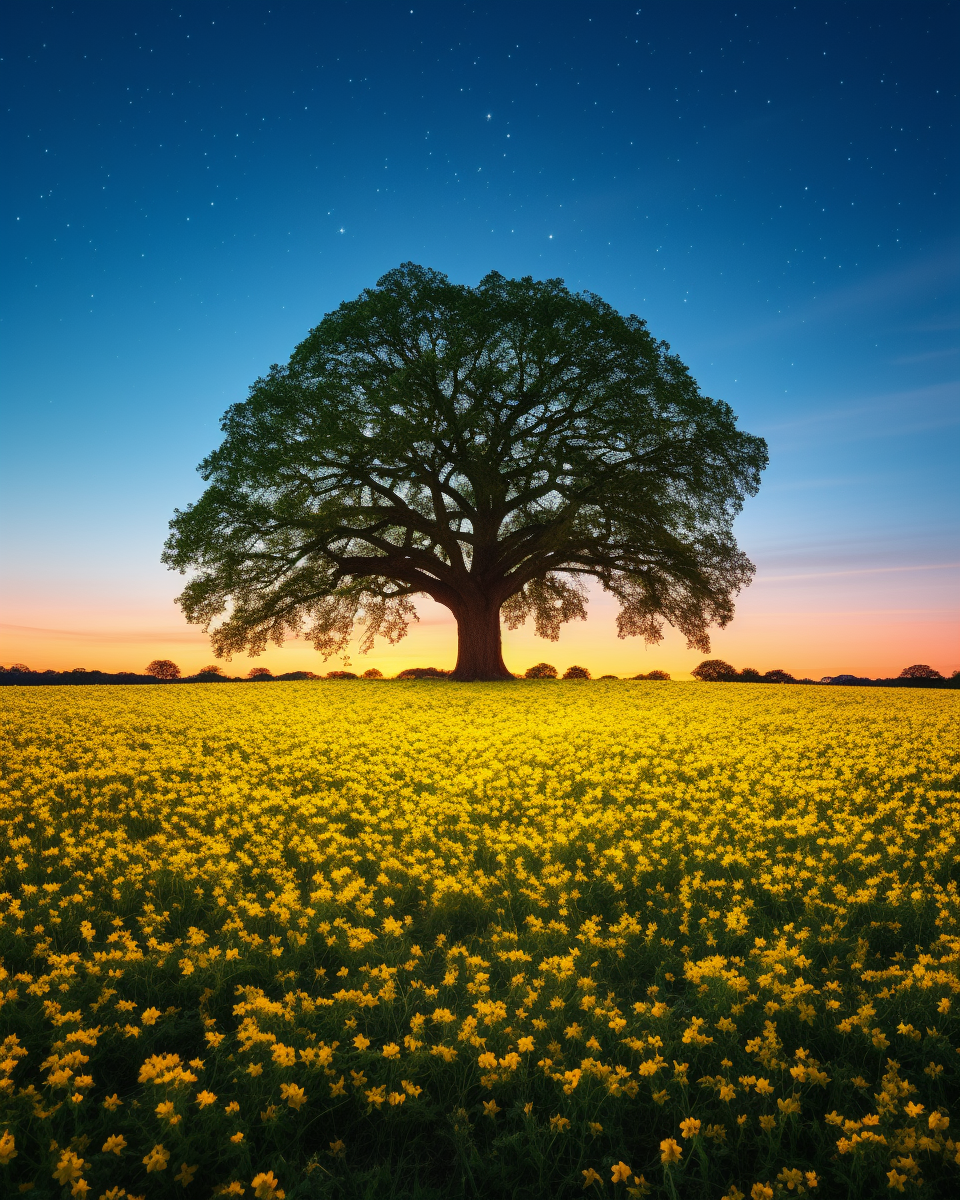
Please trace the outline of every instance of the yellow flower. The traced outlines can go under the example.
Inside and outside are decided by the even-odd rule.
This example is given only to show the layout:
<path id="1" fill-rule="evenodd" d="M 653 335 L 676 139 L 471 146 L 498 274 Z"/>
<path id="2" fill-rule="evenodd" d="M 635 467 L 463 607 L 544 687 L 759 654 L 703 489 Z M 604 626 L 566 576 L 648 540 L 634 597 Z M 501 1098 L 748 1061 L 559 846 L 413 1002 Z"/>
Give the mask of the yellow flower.
<path id="1" fill-rule="evenodd" d="M 343 1155 L 345 1151 L 345 1143 L 340 1139 L 329 1143 L 330 1148 L 329 1153 L 335 1157 L 339 1157 Z"/>
<path id="2" fill-rule="evenodd" d="M 291 1067 L 295 1065 L 296 1059 L 296 1052 L 294 1048 L 285 1045 L 281 1043 L 277 1043 L 272 1048 L 272 1057 L 275 1064 L 282 1067 Z"/>
<path id="3" fill-rule="evenodd" d="M 400 1057 L 400 1050 L 399 1046 L 393 1043 L 389 1043 L 384 1046 L 382 1051 L 383 1057 L 388 1059 Z"/>
<path id="4" fill-rule="evenodd" d="M 0 1139 L 0 1165 L 8 1165 L 11 1160 L 16 1157 L 18 1153 L 15 1147 L 15 1137 L 6 1129 Z"/>
<path id="5" fill-rule="evenodd" d="M 750 1195 L 751 1200 L 773 1200 L 774 1194 L 774 1189 L 768 1184 L 758 1182 L 753 1185 Z"/>
<path id="6" fill-rule="evenodd" d="M 307 1098 L 306 1094 L 303 1088 L 293 1084 L 283 1084 L 280 1089 L 281 1097 L 287 1101 L 289 1107 L 297 1111 L 306 1102 Z"/>
<path id="7" fill-rule="evenodd" d="M 80 1177 L 86 1164 L 84 1160 L 71 1151 L 65 1150 L 61 1155 L 56 1167 L 52 1174 L 54 1179 L 61 1184 L 65 1185 Z"/>
<path id="8" fill-rule="evenodd" d="M 189 1165 L 184 1162 L 181 1166 L 180 1170 L 174 1178 L 181 1186 L 186 1187 L 191 1184 L 196 1173 L 199 1168 L 199 1164 Z"/>
<path id="9" fill-rule="evenodd" d="M 699 1132 L 701 1127 L 700 1119 L 688 1118 L 680 1123 L 680 1128 L 681 1134 L 684 1139 L 690 1139 L 696 1136 Z"/>
<path id="10" fill-rule="evenodd" d="M 260 1173 L 254 1176 L 251 1182 L 256 1200 L 275 1200 L 279 1186 L 279 1182 L 272 1171 L 267 1173 Z"/>
<path id="11" fill-rule="evenodd" d="M 622 1161 L 620 1161 L 612 1166 L 612 1182 L 615 1184 L 621 1182 L 627 1182 L 631 1174 L 631 1168 Z"/>
<path id="12" fill-rule="evenodd" d="M 145 1165 L 148 1173 L 166 1169 L 170 1156 L 170 1152 L 166 1150 L 162 1144 L 156 1144 L 153 1148 L 142 1160 L 143 1164 Z"/>
<path id="13" fill-rule="evenodd" d="M 596 1183 L 602 1185 L 602 1178 L 592 1167 L 582 1171 L 585 1181 L 582 1188 L 586 1189 Z"/>
<path id="14" fill-rule="evenodd" d="M 903 1192 L 905 1183 L 907 1182 L 907 1175 L 898 1173 L 895 1169 L 891 1169 L 887 1174 L 888 1184 L 888 1188 Z"/>
<path id="15" fill-rule="evenodd" d="M 550 1117 L 550 1127 L 556 1131 L 560 1132 L 564 1131 L 570 1127 L 570 1120 L 559 1114 Z"/>
<path id="16" fill-rule="evenodd" d="M 196 1099 L 196 1103 L 202 1108 L 209 1106 L 216 1102 L 217 1098 L 216 1094 L 206 1090 L 203 1090 L 197 1093 Z"/>
<path id="17" fill-rule="evenodd" d="M 660 1142 L 661 1158 L 662 1163 L 668 1165 L 680 1161 L 683 1152 L 678 1143 L 673 1139 L 665 1139 Z"/>
<path id="18" fill-rule="evenodd" d="M 90 1185 L 84 1179 L 80 1178 L 73 1182 L 71 1186 L 71 1196 L 82 1200 L 90 1189 Z"/>
<path id="19" fill-rule="evenodd" d="M 119 1156 L 127 1144 L 126 1139 L 121 1135 L 111 1135 L 105 1142 L 102 1147 L 102 1152 L 107 1153 L 113 1153 Z"/>
<path id="20" fill-rule="evenodd" d="M 111 1112 L 122 1106 L 123 1102 L 115 1093 L 113 1095 L 104 1099 L 103 1104 L 104 1108 Z"/>
<path id="21" fill-rule="evenodd" d="M 535 1044 L 533 1037 L 525 1036 L 518 1039 L 517 1044 L 517 1048 L 519 1052 L 524 1053 L 534 1052 Z"/>
<path id="22" fill-rule="evenodd" d="M 223 1107 L 226 1115 L 231 1115 L 240 1111 L 240 1106 L 238 1101 L 232 1101 Z"/>
<path id="23" fill-rule="evenodd" d="M 928 1127 L 933 1131 L 945 1131 L 949 1126 L 951 1118 L 937 1111 L 931 1113 L 928 1119 Z"/>
<path id="24" fill-rule="evenodd" d="M 366 1050 L 369 1046 L 371 1044 L 369 1039 L 362 1034 L 358 1034 L 353 1039 L 353 1043 L 357 1050 L 362 1051 Z"/>
<path id="25" fill-rule="evenodd" d="M 150 1026 L 154 1025 L 161 1015 L 160 1010 L 154 1007 L 145 1009 L 141 1016 L 141 1022 L 143 1025 Z"/>
<path id="26" fill-rule="evenodd" d="M 238 1131 L 231 1136 L 229 1140 L 235 1144 L 239 1144 L 243 1141 L 244 1135 L 242 1131 Z"/>
<path id="27" fill-rule="evenodd" d="M 499 1111 L 501 1111 L 495 1100 L 491 1098 L 491 1100 L 483 1102 L 483 1107 L 484 1115 L 494 1118 Z"/>

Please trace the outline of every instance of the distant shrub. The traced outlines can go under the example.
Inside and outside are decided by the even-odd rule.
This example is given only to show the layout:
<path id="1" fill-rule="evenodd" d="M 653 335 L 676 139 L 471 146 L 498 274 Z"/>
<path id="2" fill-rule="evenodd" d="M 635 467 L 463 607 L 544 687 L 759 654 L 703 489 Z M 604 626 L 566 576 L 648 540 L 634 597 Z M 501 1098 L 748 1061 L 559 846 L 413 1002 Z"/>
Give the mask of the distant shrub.
<path id="1" fill-rule="evenodd" d="M 529 679 L 555 679 L 559 676 L 557 668 L 550 664 L 545 662 L 540 662 L 529 668 L 525 673 L 525 677 Z"/>
<path id="2" fill-rule="evenodd" d="M 362 678 L 367 679 L 383 679 L 383 673 L 376 668 L 370 668 L 363 672 Z"/>
<path id="3" fill-rule="evenodd" d="M 655 669 L 645 674 L 641 673 L 635 676 L 633 679 L 647 681 L 668 681 L 672 678 L 669 673 L 658 669 Z"/>
<path id="4" fill-rule="evenodd" d="M 902 670 L 897 678 L 904 679 L 935 679 L 937 680 L 945 678 L 942 674 L 928 665 L 924 664 L 915 664 Z"/>
<path id="5" fill-rule="evenodd" d="M 321 677 L 310 671 L 298 670 L 284 673 L 276 677 L 280 681 L 292 681 L 315 680 Z"/>
<path id="6" fill-rule="evenodd" d="M 777 683 L 796 683 L 797 679 L 783 669 L 773 669 L 763 674 L 762 679 L 764 682 Z"/>
<path id="7" fill-rule="evenodd" d="M 432 667 L 418 667 L 416 668 L 408 668 L 398 674 L 397 678 L 403 680 L 447 679 L 451 672 Z"/>
<path id="8" fill-rule="evenodd" d="M 730 681 L 737 677 L 736 669 L 722 660 L 706 660 L 691 672 L 694 678 L 704 682 Z"/>
<path id="9" fill-rule="evenodd" d="M 197 675 L 214 675 L 223 676 L 224 673 L 222 669 L 218 664 L 201 667 L 197 673 Z"/>
<path id="10" fill-rule="evenodd" d="M 150 662 L 144 673 L 160 680 L 171 680 L 180 678 L 181 674 L 180 668 L 170 659 L 158 659 Z M 75 673 L 86 673 L 84 668 L 74 668 Z"/>
<path id="11" fill-rule="evenodd" d="M 344 670 L 335 670 L 327 673 L 326 678 L 333 680 L 339 680 L 350 679 L 354 680 L 359 678 L 358 674 Z"/>
<path id="12" fill-rule="evenodd" d="M 562 678 L 565 680 L 587 680 L 591 679 L 591 675 L 588 669 L 577 665 L 572 665 L 564 673 Z"/>
<path id="13" fill-rule="evenodd" d="M 762 680 L 762 675 L 757 669 L 750 667 L 745 667 L 735 675 L 741 681 L 753 682 Z"/>
<path id="14" fill-rule="evenodd" d="M 598 678 L 605 680 L 609 680 L 611 679 L 615 680 L 619 678 L 619 677 L 613 674 L 604 674 Z"/>
<path id="15" fill-rule="evenodd" d="M 261 667 L 254 667 L 248 673 L 248 679 L 253 680 L 270 680 L 274 679 L 273 673 L 269 669 Z"/>

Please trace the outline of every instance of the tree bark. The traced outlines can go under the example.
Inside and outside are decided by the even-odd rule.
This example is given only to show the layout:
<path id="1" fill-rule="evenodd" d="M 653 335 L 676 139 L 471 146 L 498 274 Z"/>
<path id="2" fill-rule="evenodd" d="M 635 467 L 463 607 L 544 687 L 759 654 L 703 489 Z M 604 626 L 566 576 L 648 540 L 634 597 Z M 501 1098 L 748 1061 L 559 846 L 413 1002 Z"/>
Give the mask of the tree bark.
<path id="1" fill-rule="evenodd" d="M 501 646 L 500 605 L 489 601 L 478 600 L 458 607 L 455 613 L 458 624 L 458 657 L 456 666 L 450 678 L 455 681 L 467 682 L 513 680 L 515 676 L 507 669 L 503 660 Z"/>

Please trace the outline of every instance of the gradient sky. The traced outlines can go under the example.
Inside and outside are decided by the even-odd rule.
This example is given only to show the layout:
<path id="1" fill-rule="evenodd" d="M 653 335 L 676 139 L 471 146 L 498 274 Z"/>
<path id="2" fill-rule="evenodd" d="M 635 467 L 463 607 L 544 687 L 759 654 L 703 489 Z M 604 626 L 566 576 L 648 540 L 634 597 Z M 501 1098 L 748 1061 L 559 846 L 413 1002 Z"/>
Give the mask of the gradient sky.
<path id="1" fill-rule="evenodd" d="M 272 362 L 283 361 L 323 314 L 408 259 L 472 284 L 488 271 L 559 278 L 640 316 L 683 358 L 706 393 L 729 401 L 746 429 L 768 438 L 772 463 L 736 528 L 759 573 L 712 651 L 739 666 L 783 667 L 797 674 L 891 674 L 918 660 L 947 672 L 959 667 L 958 285 L 957 84 L 960 9 L 956 3 L 676 3 L 388 3 L 51 3 L 11 0 L 5 8 L 2 232 L 3 590 L 0 662 L 51 668 L 141 669 L 152 656 L 171 656 L 187 671 L 212 660 L 203 632 L 186 624 L 172 601 L 183 581 L 158 563 L 169 517 L 201 492 L 195 465 L 219 441 L 218 418 Z M 601 595 L 555 646 L 526 631 L 505 636 L 506 663 L 517 671 L 540 659 L 621 674 L 662 667 L 681 677 L 703 658 L 672 633 L 659 648 L 615 638 L 612 604 Z M 456 626 L 429 601 L 408 640 L 354 661 L 393 672 L 411 664 L 453 666 Z M 326 669 L 310 646 L 294 643 L 257 660 L 275 669 Z"/>

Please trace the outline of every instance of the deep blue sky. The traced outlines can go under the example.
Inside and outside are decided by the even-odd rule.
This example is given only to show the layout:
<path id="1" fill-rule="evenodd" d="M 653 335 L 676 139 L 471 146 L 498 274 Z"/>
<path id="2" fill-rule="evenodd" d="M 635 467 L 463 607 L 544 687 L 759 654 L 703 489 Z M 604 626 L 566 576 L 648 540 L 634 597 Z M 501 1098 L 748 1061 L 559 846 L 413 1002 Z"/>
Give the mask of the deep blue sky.
<path id="1" fill-rule="evenodd" d="M 705 391 L 730 401 L 746 429 L 769 438 L 772 467 L 739 524 L 741 542 L 761 568 L 735 626 L 748 648 L 752 610 L 787 667 L 880 672 L 879 650 L 892 639 L 945 669 L 960 666 L 949 610 L 956 600 L 957 525 L 958 297 L 957 78 L 960 14 L 957 3 L 497 3 L 7 3 L 3 51 L 3 245 L 4 547 L 7 626 L 66 631 L 175 628 L 178 581 L 157 563 L 170 512 L 199 494 L 195 464 L 218 441 L 218 417 L 271 362 L 282 361 L 322 315 L 402 261 L 415 260 L 473 284 L 487 271 L 562 278 L 642 317 L 689 365 Z M 799 660 L 834 641 L 847 660 Z M 31 634 L 8 629 L 17 658 Z"/>

